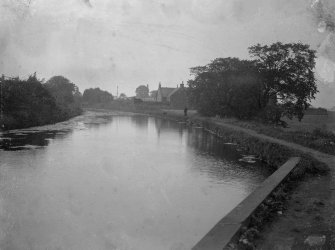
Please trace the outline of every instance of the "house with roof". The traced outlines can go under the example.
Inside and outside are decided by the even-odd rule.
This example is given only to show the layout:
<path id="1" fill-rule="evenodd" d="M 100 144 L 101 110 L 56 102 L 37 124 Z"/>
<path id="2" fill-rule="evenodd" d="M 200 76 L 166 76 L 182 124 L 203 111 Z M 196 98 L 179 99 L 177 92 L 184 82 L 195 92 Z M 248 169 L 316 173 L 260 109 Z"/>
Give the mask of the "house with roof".
<path id="1" fill-rule="evenodd" d="M 182 82 L 180 85 L 180 86 L 173 90 L 168 96 L 168 102 L 169 102 L 171 107 L 175 109 L 183 109 L 188 106 L 187 91 Z"/>
<path id="2" fill-rule="evenodd" d="M 161 103 L 168 104 L 173 108 L 178 109 L 183 109 L 188 106 L 187 105 L 187 97 L 186 88 L 185 88 L 183 83 L 180 84 L 180 87 L 175 88 L 167 87 L 162 87 L 160 82 L 159 85 L 156 95 L 156 101 Z"/>
<path id="3" fill-rule="evenodd" d="M 175 89 L 176 88 L 166 87 L 162 87 L 161 84 L 160 82 L 158 87 L 156 101 L 159 102 L 165 103 L 169 103 L 169 99 L 168 98 L 171 92 L 172 93 Z"/>

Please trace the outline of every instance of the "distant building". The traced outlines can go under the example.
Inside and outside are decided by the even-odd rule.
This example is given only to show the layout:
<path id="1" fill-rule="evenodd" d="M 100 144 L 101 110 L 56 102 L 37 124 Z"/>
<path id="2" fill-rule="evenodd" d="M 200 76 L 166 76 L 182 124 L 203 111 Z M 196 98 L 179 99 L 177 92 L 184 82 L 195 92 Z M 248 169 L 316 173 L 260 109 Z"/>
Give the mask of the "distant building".
<path id="1" fill-rule="evenodd" d="M 161 103 L 168 104 L 173 108 L 178 109 L 183 109 L 187 106 L 188 102 L 187 97 L 187 93 L 186 88 L 185 88 L 183 83 L 180 84 L 180 87 L 175 88 L 167 87 L 162 87 L 160 83 L 159 82 L 159 86 L 157 92 L 152 94 L 156 94 L 156 101 Z"/>
<path id="2" fill-rule="evenodd" d="M 171 107 L 175 109 L 183 109 L 188 106 L 187 93 L 183 83 L 181 83 L 179 88 L 174 89 L 169 95 L 168 98 L 168 102 L 169 102 Z"/>
<path id="3" fill-rule="evenodd" d="M 168 103 L 169 103 L 169 99 L 168 98 L 169 94 L 175 90 L 175 88 L 167 87 L 161 87 L 161 83 L 159 83 L 159 86 L 157 92 L 157 102 Z"/>
<path id="4" fill-rule="evenodd" d="M 149 97 L 149 86 L 140 85 L 136 90 L 136 96 L 135 98 L 137 103 L 142 102 L 155 102 L 162 103 L 166 105 L 170 105 L 172 108 L 177 109 L 183 109 L 186 107 L 188 107 L 187 90 L 185 87 L 183 82 L 182 82 L 179 87 L 175 88 L 171 87 L 162 87 L 160 82 L 158 88 L 159 89 L 151 91 Z"/>

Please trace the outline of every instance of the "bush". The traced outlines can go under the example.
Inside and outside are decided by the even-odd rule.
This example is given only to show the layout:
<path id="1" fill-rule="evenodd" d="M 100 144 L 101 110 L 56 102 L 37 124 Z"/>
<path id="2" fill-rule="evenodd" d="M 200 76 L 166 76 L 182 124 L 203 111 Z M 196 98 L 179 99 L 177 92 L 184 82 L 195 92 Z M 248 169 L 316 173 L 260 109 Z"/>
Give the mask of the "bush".
<path id="1" fill-rule="evenodd" d="M 333 132 L 319 128 L 315 128 L 312 132 L 312 135 L 316 137 L 330 139 L 335 141 L 335 134 Z"/>
<path id="2" fill-rule="evenodd" d="M 69 102 L 65 104 L 60 101 L 58 103 L 55 98 L 50 92 L 44 84 L 33 75 L 26 80 L 20 80 L 19 78 L 3 79 L 0 82 L 3 94 L 1 99 L 1 103 L 3 114 L 1 121 L 1 129 L 7 129 L 22 128 L 26 127 L 42 125 L 56 122 L 70 118 L 81 113 L 81 109 L 79 105 L 74 105 L 74 102 Z"/>
<path id="3" fill-rule="evenodd" d="M 100 88 L 89 88 L 91 89 L 86 89 L 83 94 L 83 102 L 84 102 L 90 105 L 95 104 L 110 104 L 113 100 L 113 96 L 109 92 L 101 90 Z"/>
<path id="4" fill-rule="evenodd" d="M 260 75 L 252 62 L 235 58 L 218 58 L 211 63 L 203 67 L 192 68 L 191 70 L 196 79 L 188 81 L 189 89 L 189 96 L 191 103 L 196 107 L 200 114 L 207 116 L 214 116 L 218 115 L 222 117 L 233 116 L 243 119 L 248 119 L 255 116 L 260 111 L 259 98 L 259 94 L 261 87 Z"/>

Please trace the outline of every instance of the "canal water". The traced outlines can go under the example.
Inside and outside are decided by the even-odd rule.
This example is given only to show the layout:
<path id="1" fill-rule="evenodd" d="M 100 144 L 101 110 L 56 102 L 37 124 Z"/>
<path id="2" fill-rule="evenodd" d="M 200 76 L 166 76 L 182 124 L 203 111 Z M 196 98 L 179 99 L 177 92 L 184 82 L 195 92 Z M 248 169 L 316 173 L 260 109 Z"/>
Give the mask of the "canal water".
<path id="1" fill-rule="evenodd" d="M 199 241 L 217 222 L 260 184 L 272 172 L 258 160 L 244 161 L 245 157 L 237 145 L 226 143 L 199 128 L 187 128 L 184 124 L 143 116 L 123 116 L 104 113 L 87 112 L 84 115 L 62 123 L 35 128 L 11 131 L 0 134 L 0 249 L 6 250 L 13 249 L 55 250 L 64 249 L 117 249 L 124 250 L 137 249 L 142 250 L 189 249 Z"/>

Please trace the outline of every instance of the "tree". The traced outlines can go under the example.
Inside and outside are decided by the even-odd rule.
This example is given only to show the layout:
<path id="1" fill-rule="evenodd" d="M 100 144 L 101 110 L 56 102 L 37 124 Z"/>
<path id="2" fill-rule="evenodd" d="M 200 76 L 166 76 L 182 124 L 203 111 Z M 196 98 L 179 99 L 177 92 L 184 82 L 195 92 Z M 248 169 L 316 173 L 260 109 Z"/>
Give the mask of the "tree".
<path id="1" fill-rule="evenodd" d="M 83 101 L 89 104 L 108 104 L 113 101 L 113 96 L 109 92 L 101 90 L 100 88 L 89 88 L 91 89 L 86 89 L 83 94 Z"/>
<path id="2" fill-rule="evenodd" d="M 0 81 L 1 87 L 2 97 L 1 99 L 2 117 L 0 117 L 0 123 L 2 128 L 9 129 L 26 127 L 40 125 L 57 121 L 59 111 L 60 111 L 56 104 L 55 100 L 51 95 L 44 87 L 41 80 L 37 80 L 36 74 L 29 76 L 28 80 L 23 80 L 16 78 L 3 79 Z"/>
<path id="3" fill-rule="evenodd" d="M 286 116 L 290 119 L 295 116 L 300 120 L 303 118 L 304 112 L 308 107 L 311 100 L 314 99 L 317 92 L 317 88 L 313 70 L 315 66 L 315 51 L 310 49 L 309 45 L 298 43 L 293 43 L 283 44 L 279 42 L 270 45 L 266 45 L 262 46 L 258 44 L 249 48 L 249 53 L 255 60 L 258 69 L 262 76 L 262 89 L 260 95 L 260 104 L 264 110 L 269 106 L 273 106 L 269 108 L 277 111 L 276 115 L 271 114 L 274 122 L 278 122 L 282 116 Z"/>
<path id="4" fill-rule="evenodd" d="M 136 95 L 136 97 L 142 99 L 140 98 L 145 98 L 149 97 L 149 90 L 148 86 L 142 85 L 141 85 L 137 87 L 135 91 Z"/>
<path id="5" fill-rule="evenodd" d="M 73 103 L 75 94 L 78 89 L 75 85 L 66 78 L 62 76 L 55 76 L 51 78 L 45 83 L 45 86 L 52 95 L 56 100 L 57 103 L 61 105 Z"/>
<path id="6" fill-rule="evenodd" d="M 125 93 L 121 93 L 119 96 L 119 99 L 123 100 L 127 100 L 128 98 Z"/>
<path id="7" fill-rule="evenodd" d="M 80 105 L 80 101 L 81 95 L 79 89 L 76 85 L 66 78 L 62 76 L 54 76 L 46 82 L 44 86 L 55 99 L 57 104 L 62 110 L 62 116 L 67 117 L 71 117 L 80 114 L 82 111 Z"/>
<path id="8" fill-rule="evenodd" d="M 235 116 L 241 118 L 249 118 L 258 113 L 260 108 L 259 101 L 259 78 L 261 77 L 258 72 L 253 61 L 243 60 L 236 58 L 217 58 L 207 65 L 191 68 L 191 74 L 194 75 L 194 79 L 188 81 L 189 88 L 188 93 L 191 104 L 195 106 L 202 115 L 213 116 L 217 115 L 224 116 Z"/>

